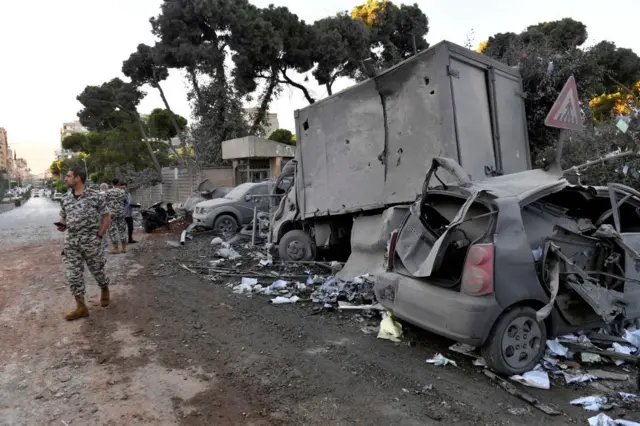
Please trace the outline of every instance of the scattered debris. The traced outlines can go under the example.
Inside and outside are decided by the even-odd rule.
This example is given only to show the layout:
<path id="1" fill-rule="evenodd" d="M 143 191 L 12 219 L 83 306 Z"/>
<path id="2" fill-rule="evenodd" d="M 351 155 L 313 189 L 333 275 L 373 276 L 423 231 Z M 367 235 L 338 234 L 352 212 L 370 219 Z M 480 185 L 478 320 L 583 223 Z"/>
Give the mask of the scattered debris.
<path id="1" fill-rule="evenodd" d="M 559 356 L 566 357 L 568 353 L 568 348 L 562 345 L 558 340 L 559 339 L 555 339 L 553 340 L 547 340 L 546 344 L 547 344 L 548 349 L 554 354 Z"/>
<path id="2" fill-rule="evenodd" d="M 373 282 L 368 274 L 363 276 L 356 277 L 352 280 L 346 281 L 333 277 L 326 280 L 317 290 L 312 293 L 311 297 L 314 302 L 321 302 L 336 303 L 340 300 L 358 304 L 371 304 L 375 302 L 375 297 L 373 289 Z"/>
<path id="3" fill-rule="evenodd" d="M 272 299 L 271 298 L 271 303 L 274 304 L 282 304 L 295 303 L 299 301 L 301 299 L 297 296 L 295 296 L 287 297 L 277 296 L 276 298 Z"/>
<path id="4" fill-rule="evenodd" d="M 216 246 L 221 245 L 224 243 L 223 239 L 219 237 L 216 237 L 212 239 L 211 244 L 212 246 Z"/>
<path id="5" fill-rule="evenodd" d="M 577 372 L 573 371 L 574 372 L 564 372 L 562 373 L 564 377 L 567 384 L 574 383 L 580 383 L 589 382 L 598 378 L 594 375 L 590 374 L 582 373 L 578 371 Z"/>
<path id="6" fill-rule="evenodd" d="M 598 354 L 591 353 L 587 352 L 582 352 L 581 355 L 581 359 L 583 363 L 601 363 L 603 362 L 602 357 Z"/>
<path id="7" fill-rule="evenodd" d="M 596 416 L 589 418 L 588 422 L 590 426 L 640 426 L 640 423 L 635 422 L 626 420 L 618 419 L 614 420 L 610 417 L 603 413 L 601 413 Z"/>
<path id="8" fill-rule="evenodd" d="M 431 364 L 438 366 L 445 366 L 449 364 L 451 364 L 456 367 L 457 367 L 457 363 L 454 361 L 445 357 L 439 353 L 438 353 L 431 359 L 426 360 L 426 363 Z"/>
<path id="9" fill-rule="evenodd" d="M 526 386 L 542 389 L 550 390 L 550 381 L 548 373 L 541 368 L 524 373 L 521 375 L 516 375 L 509 377 L 513 380 Z"/>
<path id="10" fill-rule="evenodd" d="M 448 348 L 450 351 L 475 358 L 477 358 L 477 355 L 471 353 L 476 350 L 476 347 L 461 343 L 456 343 Z"/>
<path id="11" fill-rule="evenodd" d="M 215 252 L 216 256 L 225 259 L 235 260 L 241 257 L 241 255 L 236 251 L 227 243 L 223 242 L 220 249 Z"/>
<path id="12" fill-rule="evenodd" d="M 506 391 L 506 392 L 523 400 L 527 402 L 536 408 L 540 410 L 549 415 L 558 415 L 562 414 L 561 412 L 552 407 L 542 403 L 539 400 L 528 394 L 518 390 L 514 385 L 508 382 L 486 368 L 483 373 Z"/>
<path id="13" fill-rule="evenodd" d="M 571 401 L 570 404 L 573 405 L 578 405 L 582 406 L 585 410 L 592 411 L 598 411 L 604 408 L 608 401 L 606 397 L 599 395 L 594 395 L 596 396 L 591 396 L 579 398 Z"/>
<path id="14" fill-rule="evenodd" d="M 394 319 L 390 313 L 384 313 L 380 325 L 379 332 L 377 338 L 382 339 L 390 340 L 396 342 L 400 342 L 402 338 L 402 326 Z"/>
<path id="15" fill-rule="evenodd" d="M 589 370 L 589 374 L 595 376 L 596 378 L 606 380 L 625 381 L 629 380 L 629 375 L 601 370 Z"/>

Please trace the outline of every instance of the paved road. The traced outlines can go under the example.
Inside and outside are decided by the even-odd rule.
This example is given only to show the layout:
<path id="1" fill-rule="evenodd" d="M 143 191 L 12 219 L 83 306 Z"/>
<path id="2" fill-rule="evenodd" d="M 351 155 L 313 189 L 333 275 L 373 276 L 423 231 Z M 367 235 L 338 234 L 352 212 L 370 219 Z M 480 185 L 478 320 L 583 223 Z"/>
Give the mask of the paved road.
<path id="1" fill-rule="evenodd" d="M 59 203 L 53 201 L 48 198 L 38 197 L 40 198 L 32 198 L 20 207 L 16 208 L 4 213 L 0 214 L 0 241 L 4 244 L 10 245 L 15 244 L 24 244 L 55 239 L 63 239 L 63 234 L 57 231 L 53 223 L 59 219 Z"/>

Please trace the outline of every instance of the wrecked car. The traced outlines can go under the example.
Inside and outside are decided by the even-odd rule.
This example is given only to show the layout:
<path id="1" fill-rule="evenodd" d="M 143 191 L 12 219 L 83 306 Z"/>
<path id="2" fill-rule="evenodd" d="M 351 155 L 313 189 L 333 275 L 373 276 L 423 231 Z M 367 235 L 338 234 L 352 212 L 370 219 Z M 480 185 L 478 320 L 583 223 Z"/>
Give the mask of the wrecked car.
<path id="1" fill-rule="evenodd" d="M 640 273 L 637 264 L 640 245 L 640 193 L 632 188 L 617 184 L 601 187 L 572 186 L 558 174 L 536 169 L 473 182 L 454 160 L 437 157 L 428 173 L 421 193 L 398 229 L 391 234 L 384 269 L 376 274 L 375 293 L 379 302 L 396 317 L 459 342 L 481 347 L 487 365 L 499 373 L 513 375 L 532 370 L 544 354 L 546 340 L 582 329 L 618 324 L 640 316 Z M 447 174 L 454 177 L 452 184 L 445 183 Z M 437 186 L 428 186 L 433 178 Z"/>
<path id="2" fill-rule="evenodd" d="M 221 198 L 204 201 L 197 204 L 194 210 L 192 227 L 211 229 L 220 234 L 227 235 L 235 235 L 239 227 L 250 223 L 253 219 L 254 207 L 257 207 L 257 212 L 269 212 L 269 195 L 274 185 L 274 182 L 261 182 L 259 183 L 242 183 Z"/>

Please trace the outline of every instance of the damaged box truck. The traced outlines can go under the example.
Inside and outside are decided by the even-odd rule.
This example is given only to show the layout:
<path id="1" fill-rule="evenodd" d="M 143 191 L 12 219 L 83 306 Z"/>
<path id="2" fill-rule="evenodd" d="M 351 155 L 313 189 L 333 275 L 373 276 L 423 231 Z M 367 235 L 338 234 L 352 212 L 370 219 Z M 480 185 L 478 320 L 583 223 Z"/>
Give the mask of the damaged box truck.
<path id="1" fill-rule="evenodd" d="M 297 143 L 296 157 L 285 166 L 279 181 L 293 182 L 272 218 L 271 241 L 277 245 L 281 259 L 298 261 L 314 259 L 317 248 L 343 247 L 348 250 L 353 242 L 351 237 L 354 218 L 373 217 L 378 221 L 393 220 L 380 215 L 386 207 L 411 204 L 421 192 L 425 174 L 434 157 L 449 157 L 457 160 L 474 180 L 531 169 L 522 85 L 519 71 L 468 49 L 444 41 L 388 70 L 330 97 L 295 112 Z M 384 245 L 386 237 L 379 233 L 379 237 L 366 235 L 361 246 Z M 380 233 L 380 223 L 372 225 Z M 276 191 L 284 191 L 277 182 Z"/>

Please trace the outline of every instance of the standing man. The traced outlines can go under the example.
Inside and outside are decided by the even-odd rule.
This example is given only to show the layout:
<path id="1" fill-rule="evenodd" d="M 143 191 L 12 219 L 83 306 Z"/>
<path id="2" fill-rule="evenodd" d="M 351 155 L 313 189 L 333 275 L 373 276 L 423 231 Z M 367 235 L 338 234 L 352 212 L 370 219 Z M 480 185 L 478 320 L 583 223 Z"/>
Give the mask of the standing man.
<path id="1" fill-rule="evenodd" d="M 127 184 L 122 184 L 122 188 L 125 192 L 127 196 L 127 204 L 125 208 L 125 219 L 127 227 L 128 233 L 128 244 L 133 244 L 138 242 L 134 241 L 132 236 L 133 234 L 133 227 L 132 208 L 133 200 Z"/>
<path id="2" fill-rule="evenodd" d="M 126 193 L 120 188 L 120 184 L 118 179 L 114 179 L 112 182 L 113 187 L 107 191 L 106 195 L 107 205 L 111 214 L 111 223 L 109 229 L 109 235 L 112 246 L 108 253 L 112 254 L 122 253 L 126 252 L 126 242 L 125 231 L 126 225 L 124 215 L 127 199 Z"/>
<path id="3" fill-rule="evenodd" d="M 86 175 L 84 170 L 77 168 L 72 168 L 66 175 L 65 182 L 72 191 L 63 197 L 61 204 L 59 231 L 63 232 L 67 229 L 64 246 L 64 253 L 67 277 L 71 290 L 76 302 L 76 309 L 65 316 L 68 321 L 90 316 L 85 303 L 85 286 L 83 274 L 85 263 L 101 289 L 100 303 L 102 307 L 108 306 L 110 301 L 109 288 L 109 280 L 105 272 L 105 266 L 106 260 L 102 245 L 102 238 L 109 225 L 110 216 L 104 197 L 95 191 L 85 188 Z"/>

